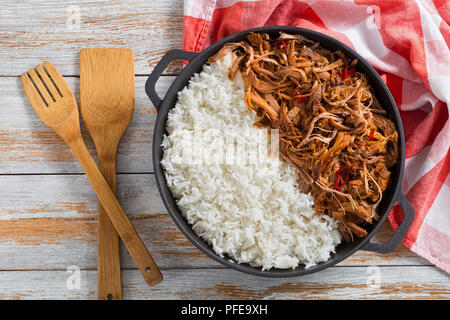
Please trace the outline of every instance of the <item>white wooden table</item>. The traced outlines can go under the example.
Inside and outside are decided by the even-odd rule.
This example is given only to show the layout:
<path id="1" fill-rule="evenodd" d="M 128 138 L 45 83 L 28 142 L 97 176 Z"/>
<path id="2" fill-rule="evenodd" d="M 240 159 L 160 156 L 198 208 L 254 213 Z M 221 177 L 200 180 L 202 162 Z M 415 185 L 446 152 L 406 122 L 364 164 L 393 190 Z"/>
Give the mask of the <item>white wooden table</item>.
<path id="1" fill-rule="evenodd" d="M 185 238 L 172 221 L 161 202 L 154 180 L 151 158 L 152 133 L 156 112 L 144 92 L 144 83 L 155 64 L 169 48 L 182 48 L 182 1 L 171 0 L 111 1 L 86 0 L 82 1 L 22 1 L 0 0 L 0 299 L 96 299 L 96 274 L 97 250 L 96 240 L 97 224 L 96 216 L 97 199 L 80 167 L 66 145 L 38 119 L 27 101 L 17 76 L 45 60 L 54 62 L 79 98 L 79 50 L 84 47 L 128 47 L 135 51 L 136 87 L 136 104 L 134 117 L 121 143 L 118 154 L 118 188 L 120 201 L 162 270 L 165 280 L 155 287 L 147 287 L 126 250 L 122 246 L 123 292 L 125 299 L 172 299 L 185 298 L 214 299 L 218 298 L 354 299 L 450 298 L 450 276 L 400 245 L 392 254 L 382 255 L 360 251 L 334 267 L 308 276 L 284 279 L 268 279 L 248 275 L 226 268 L 204 255 Z M 162 96 L 180 69 L 180 64 L 173 64 L 157 85 Z M 393 233 L 387 222 L 375 238 L 385 242 Z M 93 143 L 84 127 L 84 137 L 94 155 Z M 78 267 L 80 279 L 79 287 L 76 279 Z"/>

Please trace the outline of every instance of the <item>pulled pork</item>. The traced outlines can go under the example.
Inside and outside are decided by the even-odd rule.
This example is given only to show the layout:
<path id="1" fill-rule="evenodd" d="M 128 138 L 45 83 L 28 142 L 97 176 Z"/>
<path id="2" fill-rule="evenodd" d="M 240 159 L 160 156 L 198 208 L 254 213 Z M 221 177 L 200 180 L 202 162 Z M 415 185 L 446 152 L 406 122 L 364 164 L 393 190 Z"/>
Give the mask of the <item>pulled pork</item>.
<path id="1" fill-rule="evenodd" d="M 232 64 L 229 68 L 229 77 L 232 81 L 239 69 L 244 79 L 246 104 L 250 110 L 257 112 L 259 119 L 254 125 L 279 130 L 281 155 L 284 160 L 293 164 L 299 175 L 299 188 L 304 192 L 311 192 L 315 200 L 314 208 L 318 214 L 327 214 L 339 220 L 339 230 L 345 241 L 353 241 L 355 237 L 365 237 L 368 233 L 364 228 L 378 218 L 377 208 L 390 181 L 390 168 L 396 163 L 398 156 L 398 135 L 394 123 L 383 116 L 385 112 L 377 101 L 365 75 L 356 70 L 357 60 L 350 61 L 341 51 L 331 52 L 303 36 L 281 33 L 277 40 L 263 33 L 251 33 L 246 41 L 226 44 L 219 52 L 210 58 L 211 63 L 231 53 Z"/>

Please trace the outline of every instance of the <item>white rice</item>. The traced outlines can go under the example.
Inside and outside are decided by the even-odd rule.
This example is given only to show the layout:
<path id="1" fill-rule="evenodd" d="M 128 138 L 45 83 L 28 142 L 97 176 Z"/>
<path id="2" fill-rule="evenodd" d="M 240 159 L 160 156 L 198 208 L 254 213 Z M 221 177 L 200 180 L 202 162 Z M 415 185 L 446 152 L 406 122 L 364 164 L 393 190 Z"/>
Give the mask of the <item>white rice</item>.
<path id="1" fill-rule="evenodd" d="M 179 92 L 176 106 L 169 112 L 166 129 L 168 133 L 163 140 L 164 155 L 161 163 L 164 169 L 168 185 L 183 215 L 196 233 L 208 243 L 218 255 L 228 257 L 239 263 L 246 263 L 266 269 L 277 268 L 284 269 L 297 267 L 300 263 L 308 267 L 327 260 L 341 240 L 336 221 L 327 215 L 318 216 L 312 208 L 313 200 L 311 195 L 300 193 L 297 184 L 298 176 L 294 168 L 289 164 L 271 157 L 264 151 L 255 165 L 246 161 L 231 164 L 211 161 L 207 163 L 186 161 L 186 155 L 196 155 L 186 143 L 186 137 L 194 135 L 194 127 L 200 123 L 203 130 L 210 130 L 213 139 L 202 139 L 200 143 L 203 153 L 209 155 L 217 153 L 217 143 L 224 134 L 234 134 L 245 128 L 254 128 L 255 116 L 245 105 L 242 79 L 239 74 L 234 82 L 228 81 L 228 68 L 218 61 L 210 66 L 205 65 L 202 72 L 193 76 L 189 85 Z M 257 139 L 259 144 L 265 144 L 267 140 L 267 129 L 258 129 L 262 134 Z M 247 146 L 252 144 L 252 137 L 241 136 Z"/>

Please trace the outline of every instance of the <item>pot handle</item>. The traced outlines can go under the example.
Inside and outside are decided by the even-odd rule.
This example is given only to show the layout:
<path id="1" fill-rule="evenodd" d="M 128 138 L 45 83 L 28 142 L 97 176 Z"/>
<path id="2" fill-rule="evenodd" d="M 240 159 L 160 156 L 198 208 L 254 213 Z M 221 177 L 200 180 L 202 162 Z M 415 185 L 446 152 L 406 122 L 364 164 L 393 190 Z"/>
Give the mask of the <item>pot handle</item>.
<path id="1" fill-rule="evenodd" d="M 400 192 L 399 198 L 397 199 L 398 203 L 402 206 L 404 212 L 404 216 L 403 220 L 393 236 L 388 242 L 384 243 L 380 243 L 368 242 L 361 250 L 367 251 L 371 251 L 379 253 L 388 253 L 393 251 L 405 235 L 411 226 L 415 216 L 414 210 L 412 206 L 403 193 L 404 192 Z"/>
<path id="2" fill-rule="evenodd" d="M 157 110 L 159 109 L 162 100 L 156 92 L 155 87 L 156 83 L 160 77 L 163 72 L 171 61 L 181 59 L 190 61 L 198 54 L 194 52 L 184 51 L 180 49 L 174 49 L 168 51 L 158 63 L 153 70 L 146 82 L 145 87 L 145 91 Z"/>

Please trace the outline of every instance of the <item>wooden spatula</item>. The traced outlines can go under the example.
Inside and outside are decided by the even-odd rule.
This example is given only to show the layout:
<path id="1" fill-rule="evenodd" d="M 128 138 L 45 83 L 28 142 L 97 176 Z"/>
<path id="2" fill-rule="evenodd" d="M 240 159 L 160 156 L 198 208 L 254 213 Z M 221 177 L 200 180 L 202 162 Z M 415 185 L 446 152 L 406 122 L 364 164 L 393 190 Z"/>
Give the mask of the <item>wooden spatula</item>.
<path id="1" fill-rule="evenodd" d="M 90 48 L 80 50 L 80 79 L 81 113 L 85 123 L 95 144 L 97 150 L 99 169 L 113 191 L 116 193 L 116 154 L 119 142 L 132 117 L 134 106 L 134 56 L 132 50 L 119 48 Z M 98 300 L 112 299 L 117 300 L 122 299 L 119 246 L 119 236 L 106 214 L 103 207 L 99 201 L 98 208 Z"/>
<path id="2" fill-rule="evenodd" d="M 86 147 L 81 134 L 78 109 L 76 101 L 72 92 L 62 76 L 50 62 L 45 62 L 20 77 L 24 90 L 33 108 L 41 120 L 61 137 L 70 147 L 78 159 L 114 227 L 119 234 L 127 249 L 149 285 L 154 285 L 162 281 L 162 276 L 151 255 L 117 200 L 113 192 L 95 164 Z"/>

